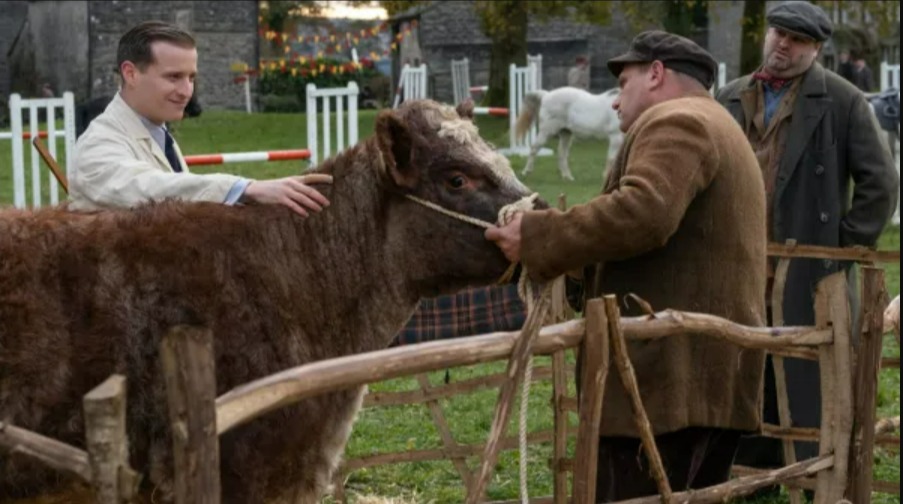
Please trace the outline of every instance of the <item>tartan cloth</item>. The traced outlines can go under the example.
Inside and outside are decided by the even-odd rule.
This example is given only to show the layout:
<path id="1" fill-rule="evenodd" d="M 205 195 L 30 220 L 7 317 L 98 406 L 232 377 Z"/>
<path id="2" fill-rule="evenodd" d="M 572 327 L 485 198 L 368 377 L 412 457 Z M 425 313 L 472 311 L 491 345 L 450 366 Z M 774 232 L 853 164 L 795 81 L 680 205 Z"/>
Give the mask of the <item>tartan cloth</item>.
<path id="1" fill-rule="evenodd" d="M 466 289 L 450 295 L 422 299 L 417 309 L 405 326 L 393 340 L 391 346 L 404 345 L 436 340 L 483 334 L 499 331 L 513 331 L 521 329 L 526 319 L 526 307 L 518 296 L 516 283 Z"/>

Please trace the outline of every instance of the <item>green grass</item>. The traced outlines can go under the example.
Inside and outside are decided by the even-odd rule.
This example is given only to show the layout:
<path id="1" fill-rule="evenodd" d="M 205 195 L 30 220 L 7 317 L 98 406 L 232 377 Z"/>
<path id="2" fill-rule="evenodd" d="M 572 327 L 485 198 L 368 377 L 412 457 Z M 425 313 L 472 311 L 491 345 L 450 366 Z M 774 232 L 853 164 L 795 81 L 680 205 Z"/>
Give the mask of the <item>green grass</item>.
<path id="1" fill-rule="evenodd" d="M 202 116 L 173 125 L 174 134 L 185 154 L 302 148 L 306 146 L 306 122 L 303 114 L 248 114 L 223 111 L 206 111 Z M 464 501 L 463 487 L 452 464 L 444 461 L 387 465 L 358 471 L 349 475 L 346 486 L 350 494 L 402 496 L 421 502 L 454 503 Z M 345 454 L 352 457 L 403 450 L 440 448 L 442 444 L 426 407 L 419 406 L 369 408 L 362 411 Z M 552 204 L 563 193 L 570 205 L 588 201 L 600 191 L 607 146 L 605 141 L 577 141 L 571 149 L 570 166 L 577 181 L 567 182 L 560 179 L 555 156 L 538 158 L 534 172 L 523 181 Z M 497 391 L 492 389 L 453 398 L 441 402 L 455 439 L 462 444 L 483 443 L 489 431 Z M 502 453 L 488 492 L 489 499 L 515 499 L 519 488 L 517 450 Z M 258 178 L 280 177 L 306 169 L 307 162 L 235 164 L 192 169 L 196 172 L 227 172 Z M 552 454 L 549 444 L 530 448 L 530 493 L 533 497 L 552 494 L 552 482 L 547 463 Z M 552 427 L 550 382 L 541 382 L 533 386 L 530 398 L 529 430 L 548 429 Z M 883 370 L 880 377 L 878 412 L 883 417 L 900 415 L 900 382 L 898 370 Z M 900 466 L 899 450 L 877 449 L 875 477 L 899 483 Z M 478 117 L 477 123 L 484 138 L 498 147 L 508 146 L 507 119 Z M 0 145 L 0 206 L 11 203 L 10 142 L 2 141 Z M 504 362 L 450 369 L 451 382 L 503 371 Z M 417 389 L 414 379 L 398 379 L 372 385 L 372 391 L 396 391 Z M 898 264 L 885 265 L 888 291 L 894 296 L 900 292 L 900 272 Z M 881 237 L 880 247 L 884 249 L 899 249 L 900 237 L 899 228 L 891 227 Z M 375 111 L 360 111 L 360 136 L 365 139 L 372 131 Z M 899 349 L 890 337 L 884 351 L 886 356 L 899 356 Z M 900 503 L 899 498 L 876 494 L 874 503 Z M 511 158 L 512 167 L 519 173 L 527 159 L 515 156 Z M 442 383 L 446 373 L 439 372 L 430 374 L 432 384 Z M 784 496 L 779 499 L 761 500 L 762 504 L 787 503 L 789 498 Z M 508 433 L 516 436 L 516 422 L 512 419 Z M 471 469 L 477 467 L 478 461 L 474 458 L 467 460 Z M 548 358 L 539 358 L 537 363 L 548 364 Z M 27 176 L 30 181 L 30 165 L 26 164 Z M 557 142 L 548 146 L 557 149 Z"/>

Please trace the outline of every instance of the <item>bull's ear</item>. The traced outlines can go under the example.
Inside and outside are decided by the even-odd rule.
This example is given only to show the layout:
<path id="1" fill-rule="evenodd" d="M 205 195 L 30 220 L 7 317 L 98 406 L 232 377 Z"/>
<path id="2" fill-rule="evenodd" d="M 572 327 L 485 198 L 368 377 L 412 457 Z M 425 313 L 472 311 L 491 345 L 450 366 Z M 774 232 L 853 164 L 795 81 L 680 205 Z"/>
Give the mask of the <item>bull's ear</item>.
<path id="1" fill-rule="evenodd" d="M 467 98 L 456 107 L 456 111 L 461 118 L 472 121 L 474 117 L 474 103 L 471 98 Z"/>
<path id="2" fill-rule="evenodd" d="M 408 128 L 396 114 L 390 111 L 383 111 L 376 117 L 375 132 L 378 144 L 389 175 L 398 186 L 414 189 L 417 183 L 418 175 L 412 163 L 412 138 Z"/>

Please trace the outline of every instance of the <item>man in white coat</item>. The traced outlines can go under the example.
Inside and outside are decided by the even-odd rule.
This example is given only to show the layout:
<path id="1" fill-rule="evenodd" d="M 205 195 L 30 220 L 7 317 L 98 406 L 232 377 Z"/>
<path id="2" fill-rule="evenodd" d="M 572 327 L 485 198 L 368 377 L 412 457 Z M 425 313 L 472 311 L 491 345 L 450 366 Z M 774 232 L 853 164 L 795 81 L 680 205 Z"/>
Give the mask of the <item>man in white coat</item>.
<path id="1" fill-rule="evenodd" d="M 331 183 L 330 175 L 316 174 L 261 181 L 225 174 L 190 174 L 178 146 L 166 128 L 167 122 L 181 119 L 193 92 L 198 59 L 195 41 L 191 34 L 174 25 L 150 20 L 133 27 L 119 41 L 117 61 L 122 81 L 121 89 L 102 114 L 93 120 L 75 146 L 75 171 L 70 176 L 70 210 L 93 210 L 103 208 L 128 208 L 151 200 L 174 199 L 217 202 L 228 204 L 272 203 L 286 205 L 303 217 L 330 204 L 324 195 L 308 184 Z"/>

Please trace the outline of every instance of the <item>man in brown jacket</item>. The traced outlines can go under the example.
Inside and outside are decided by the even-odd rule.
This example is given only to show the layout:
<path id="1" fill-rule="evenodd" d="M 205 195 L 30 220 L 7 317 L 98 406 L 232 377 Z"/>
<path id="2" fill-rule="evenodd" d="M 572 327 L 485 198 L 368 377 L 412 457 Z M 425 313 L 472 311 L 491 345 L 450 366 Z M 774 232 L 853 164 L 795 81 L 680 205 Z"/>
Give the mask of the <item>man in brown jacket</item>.
<path id="1" fill-rule="evenodd" d="M 738 125 L 709 94 L 717 66 L 710 54 L 688 39 L 659 31 L 641 33 L 634 39 L 628 52 L 607 62 L 610 70 L 618 77 L 621 93 L 613 106 L 619 113 L 626 137 L 600 197 L 562 212 L 552 209 L 521 213 L 507 226 L 488 229 L 485 237 L 496 242 L 511 261 L 521 260 L 531 275 L 543 281 L 586 266 L 586 298 L 615 293 L 621 301 L 631 292 L 648 301 L 656 310 L 668 308 L 713 314 L 750 326 L 763 325 L 766 252 L 764 184 L 753 152 Z M 643 403 L 648 412 L 672 487 L 678 491 L 726 482 L 740 435 L 760 428 L 760 391 L 764 354 L 700 335 L 688 334 L 653 341 L 631 342 L 628 350 L 636 371 Z M 609 502 L 658 493 L 640 446 L 629 401 L 618 379 L 609 379 L 604 397 L 597 480 L 597 502 Z M 624 303 L 626 316 L 641 315 L 635 303 Z"/>
<path id="2" fill-rule="evenodd" d="M 815 62 L 823 43 L 832 35 L 833 23 L 821 8 L 807 1 L 791 1 L 773 7 L 765 17 L 769 25 L 764 42 L 762 66 L 755 73 L 738 78 L 721 89 L 716 96 L 744 130 L 758 158 L 767 196 L 768 240 L 780 243 L 792 238 L 799 243 L 835 247 L 874 246 L 894 210 L 899 182 L 888 147 L 883 143 L 876 120 L 863 94 L 846 80 Z M 769 325 L 812 325 L 815 321 L 813 305 L 815 286 L 824 277 L 842 270 L 850 271 L 850 264 L 831 260 L 799 259 L 791 261 L 782 295 L 782 319 L 769 320 Z M 793 427 L 820 427 L 821 404 L 818 362 L 787 358 L 784 364 Z M 779 440 L 752 437 L 742 443 L 737 458 L 739 464 L 768 468 L 785 465 Z M 770 360 L 765 377 L 764 422 L 779 424 L 775 382 Z M 817 443 L 796 442 L 797 460 L 812 458 L 818 454 Z M 770 306 L 775 265 L 769 263 L 767 299 Z M 855 282 L 851 282 L 851 300 L 855 302 Z"/>

